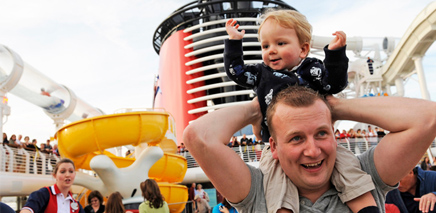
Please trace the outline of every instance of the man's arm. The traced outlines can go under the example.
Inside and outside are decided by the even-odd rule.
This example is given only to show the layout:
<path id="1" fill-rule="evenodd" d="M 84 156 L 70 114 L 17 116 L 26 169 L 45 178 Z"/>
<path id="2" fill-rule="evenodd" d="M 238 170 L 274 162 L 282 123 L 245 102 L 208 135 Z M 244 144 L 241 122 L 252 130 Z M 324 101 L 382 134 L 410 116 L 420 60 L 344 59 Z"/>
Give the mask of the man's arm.
<path id="1" fill-rule="evenodd" d="M 237 203 L 241 201 L 248 195 L 251 185 L 251 176 L 248 168 L 239 156 L 233 150 L 226 146 L 229 140 L 234 133 L 249 124 L 253 123 L 260 122 L 262 118 L 257 99 L 255 99 L 249 103 L 220 109 L 210 113 L 192 122 L 184 131 L 183 140 L 192 155 L 209 178 L 218 191 L 232 203 Z"/>
<path id="2" fill-rule="evenodd" d="M 333 120 L 350 120 L 373 124 L 391 132 L 380 141 L 375 149 L 374 154 L 374 160 L 377 171 L 384 182 L 389 185 L 394 185 L 414 167 L 428 148 L 436 136 L 436 103 L 434 102 L 418 99 L 395 97 L 376 97 L 372 98 L 340 99 L 334 98 L 330 96 L 328 100 L 332 107 Z M 402 166 L 393 166 L 393 161 L 397 165 Z"/>

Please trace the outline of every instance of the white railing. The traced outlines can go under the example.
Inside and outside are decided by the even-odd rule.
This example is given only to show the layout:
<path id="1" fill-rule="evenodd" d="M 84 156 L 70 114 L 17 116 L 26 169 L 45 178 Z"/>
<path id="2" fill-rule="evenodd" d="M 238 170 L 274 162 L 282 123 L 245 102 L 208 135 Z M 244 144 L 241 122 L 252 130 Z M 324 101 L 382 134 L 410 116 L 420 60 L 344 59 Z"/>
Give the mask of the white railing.
<path id="1" fill-rule="evenodd" d="M 27 150 L 22 148 L 13 147 L 5 145 L 5 146 L 0 145 L 0 172 L 22 173 L 40 175 L 50 175 L 54 166 L 60 157 L 50 153 L 46 153 L 38 151 Z M 339 144 L 350 150 L 357 155 L 362 153 L 371 147 L 377 145 L 381 138 L 377 137 L 373 137 L 373 139 L 369 138 L 353 138 L 337 139 L 338 144 Z M 242 146 L 230 147 L 246 162 L 255 162 L 260 160 L 261 153 L 265 145 L 256 148 L 254 144 L 247 146 Z M 190 155 L 189 151 L 178 152 L 179 155 L 184 156 L 187 160 L 188 168 L 198 167 L 198 165 L 194 158 Z M 436 141 L 433 141 L 429 148 L 436 148 Z"/>
<path id="2" fill-rule="evenodd" d="M 14 146 L 0 145 L 0 171 L 3 172 L 19 173 L 48 175 L 51 174 L 53 168 L 56 163 L 60 158 L 52 153 L 48 153 L 35 150 L 26 149 Z"/>
<path id="3" fill-rule="evenodd" d="M 376 146 L 381 139 L 381 137 L 369 137 L 367 138 L 351 138 L 337 139 L 338 144 L 339 144 L 353 152 L 356 156 L 364 152 L 373 146 Z M 248 146 L 242 146 L 230 147 L 246 162 L 252 162 L 259 161 L 261 156 L 262 151 L 265 145 L 261 145 L 260 150 L 256 149 L 254 145 Z M 182 152 L 178 152 L 178 154 L 184 156 L 187 160 L 188 168 L 198 167 L 196 160 L 192 157 L 188 150 Z M 436 141 L 433 141 L 429 148 L 436 148 Z"/>

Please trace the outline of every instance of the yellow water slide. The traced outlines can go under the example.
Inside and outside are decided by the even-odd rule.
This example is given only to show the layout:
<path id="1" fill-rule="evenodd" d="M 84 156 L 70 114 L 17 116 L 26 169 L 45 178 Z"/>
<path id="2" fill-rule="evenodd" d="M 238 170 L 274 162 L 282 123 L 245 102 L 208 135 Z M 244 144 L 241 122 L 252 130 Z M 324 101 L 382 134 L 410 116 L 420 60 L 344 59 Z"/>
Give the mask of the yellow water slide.
<path id="1" fill-rule="evenodd" d="M 145 143 L 149 146 L 160 146 L 164 151 L 164 156 L 157 161 L 150 169 L 148 173 L 149 177 L 158 181 L 163 195 L 168 203 L 182 203 L 188 200 L 187 187 L 175 184 L 182 182 L 187 170 L 187 162 L 185 157 L 174 154 L 177 149 L 176 143 L 167 137 L 168 133 L 174 131 L 174 124 L 170 116 L 167 112 L 152 111 L 142 111 L 140 112 L 132 112 L 99 116 L 86 119 L 71 123 L 59 129 L 56 136 L 58 141 L 58 146 L 61 156 L 72 159 L 75 163 L 77 168 L 91 170 L 90 162 L 97 155 L 105 155 L 109 157 L 118 168 L 123 168 L 128 167 L 134 163 L 135 159 L 116 156 L 105 150 L 111 148 L 129 145 L 138 146 Z M 180 212 L 184 209 L 184 204 L 180 205 L 171 205 L 171 212 Z"/>

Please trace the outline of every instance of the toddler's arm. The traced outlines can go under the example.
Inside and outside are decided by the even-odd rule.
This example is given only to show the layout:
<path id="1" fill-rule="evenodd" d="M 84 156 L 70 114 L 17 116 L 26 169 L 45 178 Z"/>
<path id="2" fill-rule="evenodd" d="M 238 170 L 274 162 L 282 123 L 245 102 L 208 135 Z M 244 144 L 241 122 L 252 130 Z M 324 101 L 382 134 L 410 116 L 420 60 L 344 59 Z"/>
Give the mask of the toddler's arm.
<path id="1" fill-rule="evenodd" d="M 232 40 L 241 40 L 245 34 L 245 30 L 239 31 L 238 32 L 239 24 L 236 24 L 237 21 L 233 19 L 229 19 L 226 23 L 226 31 L 229 36 L 229 39 Z"/>
<path id="2" fill-rule="evenodd" d="M 346 44 L 346 34 L 342 31 L 337 31 L 331 35 L 334 35 L 335 37 L 330 43 L 328 47 L 329 50 L 335 50 L 345 46 Z"/>

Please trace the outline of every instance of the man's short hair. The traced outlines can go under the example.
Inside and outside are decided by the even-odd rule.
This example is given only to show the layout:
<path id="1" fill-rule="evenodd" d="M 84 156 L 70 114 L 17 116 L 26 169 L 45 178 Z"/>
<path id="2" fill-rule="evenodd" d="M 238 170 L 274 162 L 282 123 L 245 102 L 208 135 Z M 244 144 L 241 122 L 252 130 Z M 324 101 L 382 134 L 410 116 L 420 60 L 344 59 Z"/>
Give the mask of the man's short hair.
<path id="1" fill-rule="evenodd" d="M 308 107 L 314 104 L 316 100 L 320 100 L 324 102 L 328 108 L 331 113 L 330 106 L 324 97 L 320 94 L 312 89 L 301 86 L 290 86 L 285 89 L 281 90 L 279 93 L 274 96 L 270 104 L 267 109 L 266 115 L 268 127 L 271 134 L 274 138 L 274 133 L 272 121 L 272 118 L 275 113 L 276 109 L 278 103 L 282 103 L 292 107 Z"/>

